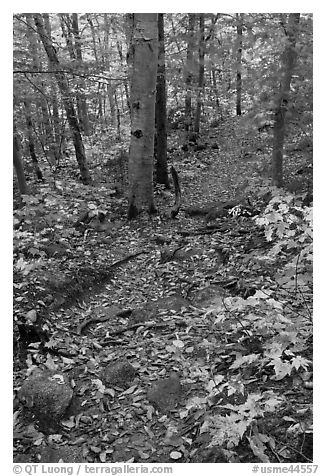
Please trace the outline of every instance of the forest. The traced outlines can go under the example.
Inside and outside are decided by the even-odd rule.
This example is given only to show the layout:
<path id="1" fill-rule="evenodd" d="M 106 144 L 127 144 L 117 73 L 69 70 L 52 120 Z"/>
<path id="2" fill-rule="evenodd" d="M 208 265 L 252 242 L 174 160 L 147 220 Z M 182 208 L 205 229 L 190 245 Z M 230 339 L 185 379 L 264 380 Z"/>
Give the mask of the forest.
<path id="1" fill-rule="evenodd" d="M 14 13 L 13 18 L 13 380 L 13 459 L 15 463 L 291 463 L 297 469 L 302 463 L 313 471 L 313 330 L 312 324 L 313 288 L 312 216 L 313 210 L 313 15 L 308 13 Z"/>

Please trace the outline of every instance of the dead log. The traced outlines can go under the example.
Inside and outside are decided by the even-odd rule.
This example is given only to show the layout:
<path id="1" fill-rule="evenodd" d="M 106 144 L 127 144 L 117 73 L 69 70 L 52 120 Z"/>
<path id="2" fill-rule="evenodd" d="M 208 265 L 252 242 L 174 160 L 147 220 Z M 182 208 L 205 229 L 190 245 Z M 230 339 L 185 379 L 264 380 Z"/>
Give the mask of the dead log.
<path id="1" fill-rule="evenodd" d="M 213 202 L 209 203 L 204 206 L 200 207 L 193 206 L 185 209 L 185 214 L 189 216 L 201 216 L 205 217 L 206 222 L 219 218 L 228 217 L 228 211 L 236 206 L 241 202 L 237 201 L 228 201 L 224 202 L 218 201 L 220 202 Z"/>

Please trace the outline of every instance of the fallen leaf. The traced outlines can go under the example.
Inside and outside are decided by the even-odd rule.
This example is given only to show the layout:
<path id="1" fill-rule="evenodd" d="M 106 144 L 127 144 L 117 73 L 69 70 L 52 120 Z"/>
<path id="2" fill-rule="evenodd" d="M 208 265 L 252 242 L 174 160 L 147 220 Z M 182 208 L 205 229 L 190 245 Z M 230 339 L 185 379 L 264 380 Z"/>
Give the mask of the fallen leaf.
<path id="1" fill-rule="evenodd" d="M 182 348 L 184 347 L 184 343 L 182 341 L 178 339 L 179 340 L 174 340 L 173 343 L 174 346 L 178 348 Z"/>
<path id="2" fill-rule="evenodd" d="M 32 310 L 28 312 L 27 311 L 26 317 L 27 321 L 29 321 L 31 323 L 35 323 L 37 320 L 37 314 L 36 310 Z"/>
<path id="3" fill-rule="evenodd" d="M 122 391 L 122 395 L 128 395 L 133 393 L 137 387 L 137 385 L 133 385 L 123 392 Z"/>
<path id="4" fill-rule="evenodd" d="M 102 463 L 106 462 L 106 453 L 105 451 L 101 453 L 100 452 L 99 458 Z"/>
<path id="5" fill-rule="evenodd" d="M 143 452 L 139 450 L 138 453 L 140 455 L 141 459 L 149 459 L 150 455 L 147 453 Z"/>
<path id="6" fill-rule="evenodd" d="M 181 453 L 177 451 L 172 451 L 170 454 L 170 458 L 174 460 L 177 460 L 181 458 L 182 457 L 182 453 Z"/>
<path id="7" fill-rule="evenodd" d="M 45 365 L 48 369 L 53 370 L 57 370 L 58 366 L 57 365 L 54 361 L 51 355 L 49 354 L 48 353 L 47 359 Z"/>
<path id="8" fill-rule="evenodd" d="M 91 451 L 92 451 L 97 454 L 101 453 L 101 448 L 99 447 L 94 446 L 90 446 Z"/>

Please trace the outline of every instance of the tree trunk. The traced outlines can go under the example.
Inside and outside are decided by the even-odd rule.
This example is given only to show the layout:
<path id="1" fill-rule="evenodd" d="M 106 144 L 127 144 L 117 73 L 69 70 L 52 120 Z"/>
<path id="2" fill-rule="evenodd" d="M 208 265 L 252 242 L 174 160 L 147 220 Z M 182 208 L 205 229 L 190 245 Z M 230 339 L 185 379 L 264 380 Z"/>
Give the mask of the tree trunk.
<path id="1" fill-rule="evenodd" d="M 110 118 L 111 118 L 110 122 L 113 128 L 116 128 L 117 116 L 116 109 L 115 94 L 115 90 L 112 86 L 108 85 L 107 86 L 107 94 L 109 102 L 110 110 Z"/>
<path id="2" fill-rule="evenodd" d="M 172 165 L 170 169 L 174 185 L 175 191 L 175 203 L 173 207 L 170 212 L 171 219 L 172 218 L 176 218 L 176 217 L 179 212 L 181 205 L 181 189 L 179 179 L 177 172 L 173 166 Z"/>
<path id="3" fill-rule="evenodd" d="M 29 150 L 33 166 L 36 176 L 38 180 L 43 180 L 42 172 L 39 166 L 38 161 L 35 150 L 34 134 L 30 103 L 27 97 L 24 101 L 25 112 L 26 126 L 27 126 L 28 144 Z"/>
<path id="4" fill-rule="evenodd" d="M 211 98 L 213 102 L 215 102 L 216 107 L 216 111 L 218 114 L 220 108 L 219 95 L 219 93 L 217 81 L 218 66 L 216 65 L 216 61 L 209 59 L 209 68 L 211 75 L 211 80 L 212 86 L 211 91 Z M 216 17 L 211 18 L 210 30 L 209 32 L 208 39 L 214 44 L 216 40 L 215 37 L 216 36 L 215 31 L 215 26 L 218 19 L 220 15 L 218 14 L 214 16 Z"/>
<path id="5" fill-rule="evenodd" d="M 164 28 L 164 13 L 158 13 L 158 40 L 159 44 L 158 55 L 157 81 L 156 88 L 156 106 L 155 111 L 156 133 L 156 157 L 157 161 L 156 166 L 156 177 L 157 183 L 164 184 L 166 188 L 170 188 L 167 164 L 167 144 L 166 111 L 166 89 L 165 66 Z"/>
<path id="6" fill-rule="evenodd" d="M 109 41 L 110 27 L 107 12 L 104 15 L 104 33 L 105 31 L 102 56 L 103 60 L 103 70 L 107 71 L 110 75 L 111 69 L 111 62 L 109 45 Z M 116 124 L 117 120 L 116 115 L 116 111 L 115 107 L 116 105 L 114 97 L 116 88 L 115 84 L 111 81 L 106 87 L 107 95 L 109 103 L 110 109 L 110 124 L 114 128 L 116 128 Z"/>
<path id="7" fill-rule="evenodd" d="M 55 142 L 57 145 L 58 151 L 61 155 L 61 153 L 64 149 L 64 126 L 60 123 L 59 108 L 57 95 L 57 91 L 55 82 L 51 82 L 51 93 L 53 109 L 53 116 L 52 114 L 53 119 L 54 133 Z"/>
<path id="8" fill-rule="evenodd" d="M 84 93 L 85 87 L 85 83 L 83 77 L 78 80 L 80 91 L 79 89 L 77 98 L 79 106 L 79 115 L 80 119 L 81 127 L 86 136 L 90 135 L 90 125 L 89 121 L 87 103 L 86 98 Z M 76 60 L 79 70 L 82 70 L 83 61 L 82 54 L 82 44 L 79 30 L 78 19 L 78 14 L 73 12 L 72 17 L 72 29 L 75 41 Z"/>
<path id="9" fill-rule="evenodd" d="M 274 121 L 273 154 L 272 152 L 272 184 L 278 187 L 282 187 L 283 183 L 283 152 L 285 132 L 285 117 L 289 102 L 290 85 L 297 55 L 295 48 L 300 18 L 300 13 L 290 13 L 288 20 L 286 32 L 287 38 L 287 42 L 282 57 L 282 75 L 280 85 L 280 89 L 275 106 Z"/>
<path id="10" fill-rule="evenodd" d="M 45 31 L 43 19 L 41 14 L 34 14 L 34 19 L 36 27 L 48 57 L 52 69 L 55 74 L 59 89 L 61 93 L 63 102 L 71 132 L 73 137 L 73 141 L 77 160 L 83 183 L 87 184 L 90 183 L 91 179 L 87 163 L 78 121 L 76 115 L 71 94 L 67 80 L 64 73 L 60 71 L 60 64 L 55 50 L 50 39 L 47 35 Z"/>
<path id="11" fill-rule="evenodd" d="M 242 45 L 243 23 L 243 19 L 244 13 L 239 13 L 241 14 L 236 14 L 237 28 L 237 43 L 236 66 L 237 71 L 236 76 L 236 115 L 241 117 L 242 112 L 241 108 L 242 86 Z"/>
<path id="12" fill-rule="evenodd" d="M 47 145 L 49 150 L 49 161 L 53 164 L 57 163 L 60 153 L 60 137 L 54 137 L 49 106 L 47 99 L 46 88 L 42 80 L 39 80 L 37 76 L 34 81 L 37 87 L 38 93 L 41 93 L 36 101 L 36 106 L 41 109 L 42 117 L 42 124 L 44 128 L 45 135 L 42 131 L 40 126 L 40 135 L 43 140 L 41 139 L 42 146 Z M 32 62 L 33 68 L 38 71 L 42 70 L 42 65 L 40 61 L 40 55 L 36 36 L 35 35 L 35 29 L 33 22 L 32 14 L 26 14 L 27 32 L 28 41 L 32 56 Z M 50 31 L 50 23 L 48 14 L 46 14 L 46 19 L 48 36 L 51 36 Z"/>
<path id="13" fill-rule="evenodd" d="M 155 106 L 158 48 L 157 13 L 134 13 L 132 19 L 133 23 L 132 48 L 132 60 L 133 68 L 131 86 L 131 137 L 129 157 L 129 196 L 128 219 L 135 218 L 144 208 L 150 213 L 155 212 L 153 189 L 153 161 L 155 118 Z"/>
<path id="14" fill-rule="evenodd" d="M 117 48 L 120 60 L 122 71 L 125 66 L 125 64 L 123 59 L 122 46 L 120 42 L 118 40 L 117 42 Z M 123 80 L 124 87 L 127 105 L 127 106 L 130 113 L 130 99 L 129 95 L 128 84 L 127 80 Z"/>
<path id="15" fill-rule="evenodd" d="M 22 158 L 21 151 L 21 149 L 18 137 L 14 126 L 13 143 L 13 162 L 16 173 L 18 184 L 20 194 L 23 195 L 28 193 L 28 190 L 25 176 Z"/>
<path id="16" fill-rule="evenodd" d="M 65 39 L 70 58 L 72 61 L 72 68 L 78 67 L 79 71 L 82 61 L 82 57 L 77 14 L 71 14 L 71 18 L 69 14 L 59 14 L 62 33 Z M 83 80 L 79 78 L 76 85 L 76 92 L 75 92 L 77 112 L 79 122 L 80 130 L 86 133 L 85 128 L 89 134 L 89 127 L 86 102 L 83 99 L 83 93 L 81 93 L 80 88 L 83 88 Z"/>
<path id="17" fill-rule="evenodd" d="M 218 113 L 220 105 L 219 100 L 219 94 L 217 85 L 216 74 L 216 69 L 215 71 L 214 66 L 213 64 L 212 71 L 212 78 L 213 90 L 215 94 L 215 98 L 216 110 Z"/>
<path id="18" fill-rule="evenodd" d="M 75 50 L 73 44 L 72 34 L 71 27 L 71 21 L 69 15 L 70 14 L 58 14 L 62 31 L 63 36 L 65 39 L 67 48 L 71 59 L 76 59 L 76 55 Z"/>
<path id="19" fill-rule="evenodd" d="M 91 16 L 91 14 L 87 14 L 87 20 L 90 26 L 92 39 L 93 49 L 96 65 L 98 68 L 99 63 L 97 51 L 96 42 L 96 38 L 94 25 Z"/>
<path id="20" fill-rule="evenodd" d="M 117 93 L 115 93 L 114 98 L 115 102 L 116 114 L 116 119 L 117 125 L 116 123 L 117 130 L 116 128 L 117 134 L 117 139 L 120 143 L 121 139 L 121 127 L 120 110 L 117 95 Z"/>
<path id="21" fill-rule="evenodd" d="M 60 159 L 63 151 L 65 150 L 65 131 L 64 120 L 62 124 L 59 116 L 59 107 L 58 103 L 56 82 L 52 79 L 50 84 L 52 103 L 53 110 L 52 117 L 52 121 L 50 121 L 52 141 L 50 148 L 51 157 L 53 158 L 52 163 L 58 165 Z M 51 38 L 52 31 L 50 19 L 50 15 L 46 13 L 43 15 L 45 28 L 47 33 L 48 37 Z M 49 67 L 51 67 L 49 60 L 48 61 Z"/>
<path id="22" fill-rule="evenodd" d="M 187 139 L 189 139 L 190 132 L 192 131 L 192 81 L 194 69 L 194 33 L 196 14 L 188 14 L 188 19 L 189 23 L 188 28 L 188 35 L 187 56 L 185 72 L 186 95 L 185 100 L 185 130 L 187 134 Z"/>
<path id="23" fill-rule="evenodd" d="M 102 69 L 100 62 L 99 54 L 97 44 L 99 43 L 99 39 L 96 35 L 96 33 L 92 17 L 92 14 L 87 14 L 87 20 L 90 26 L 92 39 L 93 51 L 96 67 L 96 71 L 101 71 Z M 96 118 L 103 118 L 102 99 L 102 93 L 101 82 L 98 82 L 97 95 L 97 100 L 95 106 L 93 105 L 94 109 L 97 110 L 96 114 Z"/>
<path id="24" fill-rule="evenodd" d="M 194 130 L 198 137 L 200 130 L 200 122 L 204 90 L 204 74 L 205 68 L 204 64 L 205 58 L 205 16 L 201 13 L 199 17 L 199 32 L 200 36 L 199 43 L 199 52 L 198 50 L 199 58 L 199 66 L 198 83 L 197 102 L 195 119 Z"/>

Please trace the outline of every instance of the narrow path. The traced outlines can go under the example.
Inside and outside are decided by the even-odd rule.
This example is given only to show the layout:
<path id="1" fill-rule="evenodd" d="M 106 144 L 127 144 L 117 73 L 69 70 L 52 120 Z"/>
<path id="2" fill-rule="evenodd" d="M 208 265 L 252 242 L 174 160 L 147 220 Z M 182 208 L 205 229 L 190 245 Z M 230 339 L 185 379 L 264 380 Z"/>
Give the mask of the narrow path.
<path id="1" fill-rule="evenodd" d="M 70 461 L 169 463 L 174 462 L 249 462 L 258 460 L 246 445 L 237 448 L 236 426 L 232 426 L 222 434 L 218 425 L 226 426 L 224 409 L 229 405 L 244 405 L 248 394 L 293 391 L 291 379 L 276 382 L 265 378 L 264 369 L 247 366 L 242 370 L 232 366 L 236 358 L 260 354 L 261 342 L 253 341 L 241 321 L 225 306 L 225 299 L 231 295 L 243 296 L 256 278 L 246 258 L 248 252 L 254 253 L 256 257 L 266 253 L 266 243 L 251 220 L 242 217 L 221 219 L 224 228 L 206 229 L 207 233 L 195 232 L 205 224 L 202 217 L 187 217 L 182 210 L 175 221 L 162 216 L 142 217 L 134 222 L 121 224 L 109 238 L 98 236 L 98 244 L 107 248 L 107 259 L 110 263 L 132 253 L 145 252 L 115 269 L 111 279 L 103 286 L 95 287 L 74 305 L 50 314 L 48 318 L 51 335 L 49 355 L 37 354 L 38 363 L 65 372 L 74 383 L 74 401 L 60 431 L 64 445 L 47 441 L 43 448 L 31 448 L 28 452 L 31 462 L 41 458 L 41 462 Z M 174 161 L 182 182 L 184 206 L 197 205 L 235 198 L 243 177 L 238 173 L 251 168 L 235 155 L 233 147 L 224 142 L 220 151 L 207 149 Z M 123 370 L 120 382 L 111 384 L 106 382 L 107 374 L 115 363 L 132 366 L 132 377 L 125 386 Z M 274 438 L 284 438 L 286 422 L 274 415 L 264 418 Z M 225 449 L 225 440 L 235 440 L 236 453 Z M 167 196 L 157 194 L 157 200 L 162 210 L 166 206 Z M 300 403 L 306 396 L 295 388 L 293 397 Z M 237 392 L 245 381 L 245 393 Z M 200 164 L 197 172 L 192 162 Z M 207 423 L 207 432 L 201 431 Z M 89 326 L 81 325 L 92 320 Z M 229 392 L 232 385 L 236 392 Z"/>

